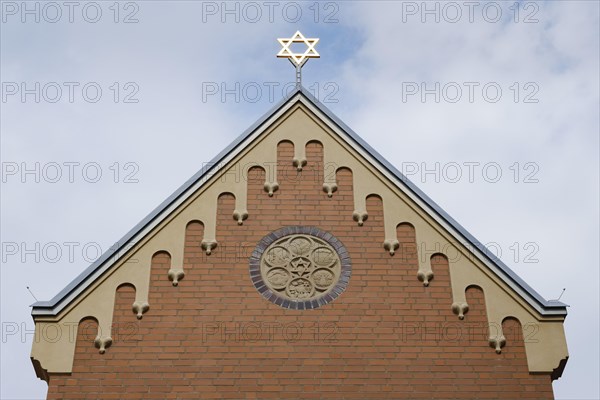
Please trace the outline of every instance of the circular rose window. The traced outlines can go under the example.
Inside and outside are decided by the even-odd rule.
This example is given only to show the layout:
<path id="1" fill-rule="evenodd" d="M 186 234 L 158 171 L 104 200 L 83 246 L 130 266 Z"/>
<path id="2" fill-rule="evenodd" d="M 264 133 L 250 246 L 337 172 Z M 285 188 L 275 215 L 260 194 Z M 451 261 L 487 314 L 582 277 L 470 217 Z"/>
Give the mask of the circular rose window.
<path id="1" fill-rule="evenodd" d="M 257 290 L 268 300 L 284 308 L 299 309 L 314 309 L 330 302 L 344 291 L 350 278 L 350 259 L 347 251 L 340 241 L 331 234 L 314 227 L 288 227 L 277 230 L 266 236 L 261 240 L 250 258 L 250 276 Z"/>

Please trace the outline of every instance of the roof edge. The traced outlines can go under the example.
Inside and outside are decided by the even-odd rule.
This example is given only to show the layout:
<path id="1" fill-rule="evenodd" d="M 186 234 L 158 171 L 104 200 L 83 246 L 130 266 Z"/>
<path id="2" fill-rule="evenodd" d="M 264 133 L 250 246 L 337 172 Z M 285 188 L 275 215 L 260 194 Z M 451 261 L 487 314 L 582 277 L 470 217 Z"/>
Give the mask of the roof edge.
<path id="1" fill-rule="evenodd" d="M 221 161 L 237 149 L 237 147 L 273 116 L 287 106 L 291 106 L 304 98 L 323 114 L 358 146 L 375 160 L 380 166 L 397 179 L 400 183 L 429 208 L 428 212 L 432 212 L 445 222 L 468 243 L 474 247 L 471 251 L 492 263 L 502 275 L 503 280 L 508 284 L 512 283 L 522 289 L 539 307 L 534 307 L 544 316 L 567 316 L 567 305 L 557 300 L 546 300 L 489 250 L 411 181 L 398 170 L 316 98 L 306 88 L 300 87 L 282 99 L 248 128 L 230 144 L 188 180 L 118 241 L 116 246 L 110 248 L 49 301 L 38 301 L 32 305 L 32 316 L 43 315 L 56 315 L 68 304 L 61 304 L 67 298 L 81 288 L 108 263 L 113 263 L 126 254 L 127 247 L 132 243 L 132 239 L 149 226 L 166 210 L 187 192 L 193 186 L 216 169 Z M 57 310 L 57 306 L 62 306 Z"/>
<path id="2" fill-rule="evenodd" d="M 204 164 L 202 168 L 183 184 L 172 194 L 155 208 L 141 221 L 131 229 L 113 246 L 103 253 L 99 258 L 83 271 L 64 288 L 50 300 L 46 301 L 38 301 L 29 306 L 33 308 L 32 311 L 44 309 L 52 309 L 71 293 L 79 287 L 104 264 L 121 251 L 124 251 L 134 237 L 152 222 L 177 199 L 181 196 L 192 186 L 219 165 L 219 162 L 235 149 L 239 144 L 280 109 L 288 103 L 301 89 L 298 89 L 282 99 L 274 106 L 269 111 L 265 113 L 223 150 L 219 153 L 210 161 Z"/>
<path id="3" fill-rule="evenodd" d="M 485 245 L 480 242 L 461 225 L 445 211 L 433 200 L 419 188 L 393 165 L 387 161 L 384 157 L 366 142 L 306 89 L 302 88 L 301 93 L 318 108 L 342 130 L 348 134 L 352 139 L 368 153 L 372 156 L 389 172 L 401 181 L 411 192 L 424 201 L 437 215 L 443 219 L 450 225 L 470 243 L 485 257 L 499 268 L 509 278 L 530 294 L 543 307 L 549 309 L 564 309 L 564 315 L 568 314 L 565 308 L 569 305 L 556 300 L 547 300 L 531 287 L 501 260 L 492 253 Z"/>

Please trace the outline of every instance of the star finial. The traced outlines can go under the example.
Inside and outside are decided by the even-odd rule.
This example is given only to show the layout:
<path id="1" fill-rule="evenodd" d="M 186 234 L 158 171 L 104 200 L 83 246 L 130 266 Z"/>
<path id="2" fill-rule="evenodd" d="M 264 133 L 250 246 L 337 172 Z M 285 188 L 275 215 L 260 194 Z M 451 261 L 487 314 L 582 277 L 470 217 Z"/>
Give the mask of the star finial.
<path id="1" fill-rule="evenodd" d="M 282 48 L 276 56 L 280 58 L 288 58 L 295 66 L 300 67 L 310 58 L 320 58 L 320 56 L 316 50 L 315 47 L 319 40 L 319 38 L 306 38 L 299 30 L 290 38 L 279 38 L 277 39 L 282 46 Z M 289 47 L 294 43 L 305 43 L 307 47 L 306 51 L 303 53 L 294 53 Z"/>
<path id="2" fill-rule="evenodd" d="M 281 44 L 282 48 L 277 55 L 278 58 L 286 58 L 296 66 L 296 85 L 299 89 L 301 86 L 301 68 L 309 58 L 320 58 L 320 56 L 316 50 L 315 47 L 319 40 L 318 38 L 306 38 L 299 30 L 290 38 L 278 38 L 279 43 Z M 294 43 L 302 43 L 306 44 L 307 48 L 303 53 L 294 53 L 290 47 Z"/>

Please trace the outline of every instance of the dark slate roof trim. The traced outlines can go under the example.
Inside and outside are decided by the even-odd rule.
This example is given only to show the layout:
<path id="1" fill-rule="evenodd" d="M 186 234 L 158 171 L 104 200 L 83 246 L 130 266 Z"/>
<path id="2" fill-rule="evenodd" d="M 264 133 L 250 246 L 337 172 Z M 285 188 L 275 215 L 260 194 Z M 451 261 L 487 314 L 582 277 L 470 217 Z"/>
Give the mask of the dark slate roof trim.
<path id="1" fill-rule="evenodd" d="M 498 266 L 501 271 L 515 283 L 527 292 L 545 308 L 560 308 L 565 309 L 565 315 L 567 305 L 559 301 L 546 300 L 497 257 L 455 220 L 427 195 L 390 163 L 333 113 L 309 92 L 303 88 L 302 93 L 343 131 L 347 133 L 355 142 L 378 161 L 384 168 L 398 179 L 405 184 L 405 186 L 426 203 L 438 216 L 444 220 L 451 226 L 476 249 L 491 262 Z"/>
<path id="2" fill-rule="evenodd" d="M 119 246 L 108 250 L 95 262 L 91 265 L 55 296 L 49 301 L 38 301 L 32 305 L 34 313 L 38 310 L 45 314 L 42 310 L 48 311 L 54 308 L 64 299 L 79 288 L 110 259 L 128 246 L 133 238 L 151 224 L 158 216 L 183 195 L 190 188 L 213 170 L 226 157 L 231 153 L 258 128 L 287 104 L 289 100 L 299 93 L 303 96 L 344 132 L 360 147 L 370 155 L 385 169 L 403 183 L 405 187 L 421 200 L 439 217 L 450 225 L 469 243 L 475 247 L 471 251 L 479 250 L 479 254 L 495 265 L 508 279 L 526 292 L 545 310 L 554 315 L 566 315 L 566 304 L 558 301 L 547 301 L 524 281 L 474 237 L 463 227 L 375 150 L 309 92 L 304 88 L 300 88 L 279 102 L 245 131 L 227 147 L 180 187 L 131 230 L 118 242 Z"/>
<path id="3" fill-rule="evenodd" d="M 135 236 L 154 221 L 160 214 L 178 199 L 191 187 L 218 166 L 221 161 L 234 150 L 253 132 L 288 102 L 291 97 L 296 94 L 296 92 L 287 97 L 282 99 L 273 107 L 240 135 L 235 140 L 182 185 L 171 195 L 158 206 L 147 216 L 130 230 L 117 242 L 118 246 L 113 246 L 103 253 L 98 259 L 82 272 L 62 290 L 49 301 L 39 301 L 31 305 L 34 309 L 52 309 L 71 293 L 81 286 L 86 280 L 114 255 L 123 254 L 127 247 Z"/>

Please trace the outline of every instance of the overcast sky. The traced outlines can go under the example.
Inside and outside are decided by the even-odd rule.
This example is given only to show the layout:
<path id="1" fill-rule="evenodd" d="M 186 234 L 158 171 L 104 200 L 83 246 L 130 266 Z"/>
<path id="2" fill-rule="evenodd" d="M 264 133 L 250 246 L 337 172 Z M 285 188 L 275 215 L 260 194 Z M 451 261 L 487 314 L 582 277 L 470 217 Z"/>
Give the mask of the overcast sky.
<path id="1" fill-rule="evenodd" d="M 570 306 L 565 325 L 570 357 L 562 378 L 553 384 L 558 399 L 598 399 L 599 366 L 599 10 L 598 1 L 568 1 L 526 2 L 344 2 L 236 2 L 164 1 L 47 3 L 2 1 L 1 50 L 2 263 L 1 272 L 1 399 L 45 399 L 47 384 L 37 379 L 29 359 L 33 326 L 29 305 L 35 301 L 26 287 L 40 300 L 49 300 L 171 193 L 281 99 L 295 75 L 290 62 L 274 57 L 279 50 L 278 37 L 290 37 L 298 28 L 308 37 L 319 37 L 320 60 L 310 60 L 303 70 L 303 83 L 328 107 L 466 228 L 547 299 L 559 298 Z"/>

